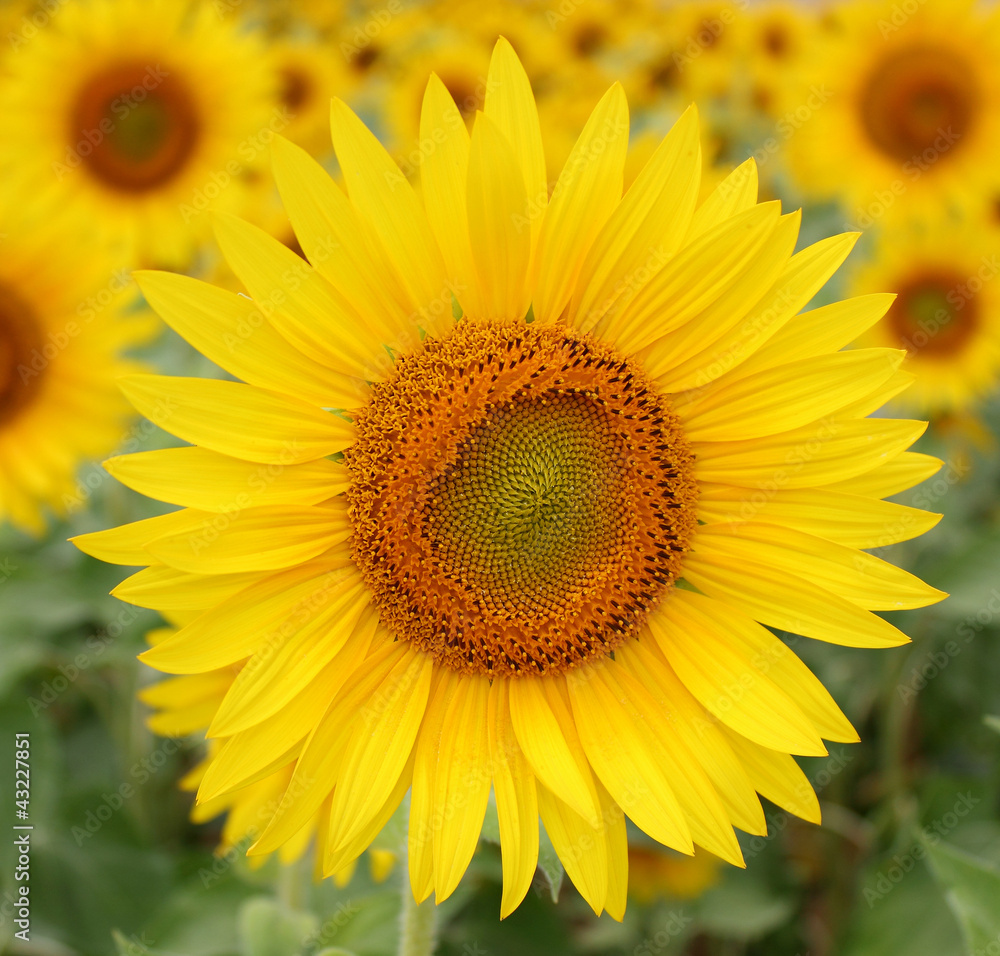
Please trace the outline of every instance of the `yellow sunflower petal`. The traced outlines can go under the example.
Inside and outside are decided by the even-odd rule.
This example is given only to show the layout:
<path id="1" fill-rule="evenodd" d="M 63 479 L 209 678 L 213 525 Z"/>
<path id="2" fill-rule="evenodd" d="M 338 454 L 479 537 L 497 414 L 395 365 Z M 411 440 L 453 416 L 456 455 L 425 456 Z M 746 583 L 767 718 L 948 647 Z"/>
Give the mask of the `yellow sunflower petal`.
<path id="1" fill-rule="evenodd" d="M 536 777 L 579 815 L 589 820 L 598 817 L 599 809 L 591 783 L 583 775 L 565 737 L 564 729 L 571 718 L 567 708 L 560 707 L 553 695 L 547 694 L 542 681 L 530 680 L 512 680 L 510 684 L 510 707 L 512 723 L 520 746 Z"/>
<path id="2" fill-rule="evenodd" d="M 776 228 L 780 217 L 780 203 L 772 202 L 756 206 L 713 229 L 672 258 L 635 297 L 630 304 L 601 331 L 602 336 L 611 338 L 627 352 L 636 351 L 685 324 L 720 298 L 731 284 L 757 279 L 757 273 L 748 268 L 755 263 L 763 264 L 768 257 L 761 256 L 761 251 Z M 751 301 L 763 294 L 765 285 Z"/>
<path id="3" fill-rule="evenodd" d="M 322 601 L 331 588 L 336 588 L 344 572 L 330 566 L 329 562 L 313 562 L 272 575 L 216 605 L 169 638 L 140 655 L 140 659 L 155 668 L 175 673 L 192 673 L 224 667 L 252 656 L 266 641 L 280 639 L 282 625 L 295 614 L 301 614 L 314 601 Z"/>
<path id="4" fill-rule="evenodd" d="M 792 528 L 853 548 L 879 548 L 923 534 L 939 523 L 941 515 L 866 496 L 833 491 L 827 487 L 779 490 L 767 492 L 703 482 L 699 499 L 699 516 L 706 522 L 729 522 L 735 525 L 749 520 L 773 523 Z"/>
<path id="5" fill-rule="evenodd" d="M 110 593 L 129 603 L 162 611 L 181 610 L 200 610 L 208 608 L 243 590 L 265 576 L 267 572 L 247 572 L 235 574 L 221 574 L 197 575 L 158 565 L 146 568 L 127 578 Z"/>
<path id="6" fill-rule="evenodd" d="M 902 362 L 905 354 L 899 350 L 865 349 L 820 356 L 766 370 L 719 387 L 679 397 L 674 407 L 685 422 L 685 432 L 692 441 L 746 440 L 788 431 L 815 421 L 848 405 L 860 390 L 874 390 L 892 376 Z"/>
<path id="7" fill-rule="evenodd" d="M 700 443 L 695 468 L 698 478 L 703 481 L 735 484 L 764 491 L 830 485 L 865 473 L 891 460 L 915 441 L 926 429 L 926 423 L 904 420 L 841 420 L 832 416 L 826 420 L 777 435 L 746 441 Z"/>
<path id="8" fill-rule="evenodd" d="M 351 740 L 355 717 L 366 705 L 371 706 L 378 687 L 408 650 L 402 643 L 381 647 L 372 654 L 332 700 L 324 715 L 314 727 L 299 758 L 285 794 L 260 838 L 248 850 L 249 854 L 260 855 L 272 852 L 293 835 L 315 814 L 336 784 L 342 767 L 345 750 Z"/>
<path id="9" fill-rule="evenodd" d="M 655 378 L 700 352 L 744 321 L 747 314 L 768 294 L 787 267 L 798 236 L 801 214 L 797 211 L 780 217 L 761 252 L 743 272 L 735 277 L 715 300 L 679 327 L 664 335 L 660 335 L 638 352 L 646 373 Z"/>
<path id="10" fill-rule="evenodd" d="M 612 309 L 620 311 L 677 251 L 692 216 L 700 180 L 701 160 L 697 110 L 690 106 L 669 132 L 605 224 L 588 253 L 581 272 L 581 281 L 573 295 L 566 321 L 583 331 L 588 331 Z"/>
<path id="11" fill-rule="evenodd" d="M 379 244 L 362 242 L 362 221 L 349 201 L 325 170 L 302 149 L 278 135 L 271 146 L 275 177 L 286 210 L 309 262 L 340 293 L 344 303 L 350 303 L 356 324 L 363 318 L 380 342 L 412 346 L 416 341 L 416 326 L 411 316 L 412 306 L 384 249 Z"/>
<path id="12" fill-rule="evenodd" d="M 689 827 L 666 772 L 670 762 L 645 714 L 648 702 L 634 697 L 635 688 L 623 689 L 612 670 L 611 661 L 571 671 L 567 681 L 575 722 L 587 757 L 596 774 L 615 800 L 641 829 L 660 842 L 685 852 L 693 852 Z"/>
<path id="13" fill-rule="evenodd" d="M 520 174 L 514 154 L 503 135 L 485 114 L 478 114 L 471 138 L 467 183 L 467 202 L 469 237 L 476 252 L 475 261 L 480 290 L 480 306 L 485 312 L 475 318 L 514 319 L 524 317 L 528 307 L 526 276 L 531 252 L 530 231 L 520 226 L 516 217 L 522 216 L 526 201 L 523 178 Z"/>
<path id="14" fill-rule="evenodd" d="M 450 289 L 441 255 L 420 203 L 408 181 L 380 143 L 348 106 L 339 99 L 334 99 L 331 109 L 331 123 L 335 150 L 352 204 L 374 232 L 397 268 L 404 286 L 410 294 L 419 324 L 429 332 L 441 333 L 451 325 Z M 448 309 L 440 309 L 441 302 L 447 303 Z"/>
<path id="15" fill-rule="evenodd" d="M 711 229 L 751 207 L 757 202 L 758 190 L 758 174 L 755 160 L 751 157 L 735 169 L 719 183 L 694 213 L 685 241 L 690 243 Z"/>
<path id="16" fill-rule="evenodd" d="M 761 703 L 747 698 L 768 698 L 777 689 L 772 706 L 775 711 L 783 710 L 782 721 L 787 725 L 795 720 L 800 743 L 811 743 L 815 749 L 820 737 L 830 740 L 856 741 L 858 735 L 820 682 L 787 645 L 738 609 L 695 592 L 678 590 L 658 612 L 651 627 L 668 660 L 689 689 L 722 722 L 765 747 L 803 754 L 794 743 L 775 744 L 743 729 L 727 718 L 727 712 L 747 712 Z M 768 713 L 758 713 L 757 718 L 768 722 Z M 795 710 L 788 710 L 786 700 L 794 701 Z M 701 683 L 702 694 L 692 685 Z M 814 752 L 826 752 L 822 746 Z"/>
<path id="17" fill-rule="evenodd" d="M 326 841 L 326 851 L 323 857 L 323 875 L 329 875 L 359 857 L 368 848 L 371 857 L 380 852 L 390 852 L 370 849 L 372 842 L 385 827 L 400 805 L 404 797 L 411 787 L 415 760 L 415 748 L 399 776 L 395 786 L 382 806 L 358 832 L 356 836 L 341 848 L 335 851 L 331 842 Z M 377 869 L 373 861 L 373 877 L 378 881 L 378 872 L 385 872 L 386 858 L 382 859 L 381 866 Z M 390 854 L 392 863 L 395 864 L 395 854 Z"/>
<path id="18" fill-rule="evenodd" d="M 285 761 L 297 758 L 308 732 L 319 720 L 346 680 L 362 662 L 371 644 L 373 634 L 378 624 L 378 614 L 371 607 L 364 612 L 349 641 L 356 642 L 356 648 L 346 649 L 327 663 L 306 686 L 293 696 L 281 710 L 280 719 L 266 720 L 223 740 L 199 786 L 199 800 L 208 800 L 227 792 L 238 789 L 260 778 Z"/>
<path id="19" fill-rule="evenodd" d="M 453 279 L 453 291 L 467 314 L 478 315 L 483 311 L 479 290 L 473 247 L 470 241 L 467 207 L 467 181 L 470 139 L 464 120 L 442 81 L 433 73 L 428 81 L 423 100 L 420 123 L 421 142 L 433 142 L 436 147 L 428 152 L 421 166 L 421 186 L 428 220 L 440 247 L 448 273 Z"/>
<path id="20" fill-rule="evenodd" d="M 409 821 L 407 836 L 409 876 L 413 895 L 417 903 L 422 903 L 435 890 L 435 874 L 433 849 L 436 832 L 441 823 L 433 797 L 436 783 L 444 718 L 450 704 L 459 691 L 460 675 L 446 668 L 434 670 L 431 692 L 428 699 L 424 721 L 415 747 Z"/>
<path id="21" fill-rule="evenodd" d="M 579 892 L 598 916 L 603 911 L 607 897 L 609 872 L 606 842 L 601 828 L 596 827 L 548 789 L 543 783 L 539 782 L 537 791 L 539 812 L 547 834 L 566 872 Z"/>
<path id="22" fill-rule="evenodd" d="M 548 197 L 546 167 L 537 108 L 527 74 L 510 44 L 504 37 L 499 37 L 493 51 L 486 83 L 484 112 L 496 125 L 512 149 L 523 180 L 526 206 L 517 212 L 530 219 L 530 234 L 533 240 L 537 238 Z"/>
<path id="23" fill-rule="evenodd" d="M 379 380 L 390 365 L 379 353 L 376 342 L 362 332 L 354 313 L 334 287 L 293 251 L 260 229 L 233 216 L 220 215 L 215 218 L 216 238 L 228 263 L 250 294 L 252 304 L 294 349 L 338 373 L 366 381 Z"/>
<path id="24" fill-rule="evenodd" d="M 374 377 L 363 362 L 350 362 L 343 352 L 325 363 L 316 360 L 316 350 L 301 351 L 278 333 L 265 316 L 274 314 L 275 305 L 270 298 L 256 302 L 186 276 L 157 272 L 137 272 L 135 277 L 150 305 L 174 330 L 219 366 L 249 384 L 286 393 L 298 399 L 323 406 L 352 407 L 363 403 L 367 392 L 363 379 Z M 282 291 L 281 301 L 288 297 Z"/>
<path id="25" fill-rule="evenodd" d="M 603 832 L 608 869 L 605 908 L 609 916 L 619 922 L 623 920 L 626 907 L 628 890 L 628 847 L 627 832 L 624 813 L 598 779 L 595 783 L 600 801 L 604 828 Z"/>
<path id="26" fill-rule="evenodd" d="M 119 380 L 122 390 L 139 411 L 151 421 L 184 440 L 236 458 L 268 464 L 291 464 L 315 460 L 343 450 L 353 442 L 354 430 L 350 423 L 311 405 L 253 387 L 236 383 L 193 378 L 135 375 Z"/>
<path id="27" fill-rule="evenodd" d="M 877 293 L 859 296 L 829 304 L 798 315 L 777 332 L 767 343 L 745 361 L 737 371 L 741 376 L 836 351 L 850 344 L 885 315 L 895 298 L 893 294 Z"/>
<path id="28" fill-rule="evenodd" d="M 70 539 L 75 546 L 85 553 L 108 563 L 126 565 L 153 565 L 162 564 L 147 549 L 149 542 L 164 535 L 189 533 L 211 515 L 191 509 L 184 509 L 163 515 L 134 522 L 111 529 L 76 536 Z"/>
<path id="29" fill-rule="evenodd" d="M 350 484 L 344 466 L 325 458 L 299 464 L 275 463 L 268 465 L 245 461 L 195 446 L 185 446 L 136 453 L 112 458 L 103 463 L 105 470 L 123 484 L 144 495 L 182 506 L 213 512 L 231 512 L 264 505 L 313 505 L 342 493 Z"/>
<path id="30" fill-rule="evenodd" d="M 648 620 L 648 626 L 674 670 L 693 695 L 710 713 L 737 732 L 766 747 L 807 755 L 825 755 L 827 751 L 812 723 L 787 693 L 758 667 L 753 665 L 753 656 L 734 639 L 733 625 L 737 615 L 727 615 L 719 602 L 703 605 L 687 599 L 687 593 L 679 590 Z"/>
<path id="31" fill-rule="evenodd" d="M 198 524 L 179 533 L 168 533 L 151 541 L 147 547 L 150 553 L 165 564 L 183 571 L 197 574 L 279 570 L 308 561 L 347 539 L 351 532 L 345 503 L 338 507 L 321 507 L 271 505 L 254 508 L 232 514 L 207 515 Z M 276 527 L 282 530 L 281 535 L 275 535 Z"/>
<path id="32" fill-rule="evenodd" d="M 441 758 L 435 775 L 434 806 L 453 808 L 453 812 L 445 814 L 434 834 L 433 853 L 437 904 L 453 894 L 465 872 L 478 844 L 490 792 L 491 776 L 487 769 L 489 756 L 488 719 L 489 681 L 484 675 L 467 675 L 461 679 L 458 691 L 450 701 L 443 719 L 440 747 Z"/>
<path id="33" fill-rule="evenodd" d="M 591 244 L 621 198 L 628 139 L 628 107 L 621 85 L 615 84 L 608 91 L 591 114 L 558 179 L 542 221 L 533 268 L 532 285 L 535 289 L 534 312 L 537 321 L 550 322 L 556 320 L 568 302 Z"/>
<path id="34" fill-rule="evenodd" d="M 538 809 L 535 778 L 517 741 L 510 713 L 508 680 L 495 679 L 490 688 L 488 718 L 490 753 L 501 843 L 503 874 L 503 893 L 501 903 L 501 920 L 514 911 L 523 899 L 530 887 L 537 865 L 539 842 Z"/>
<path id="35" fill-rule="evenodd" d="M 735 561 L 746 560 L 751 567 L 772 569 L 777 576 L 793 575 L 804 578 L 868 610 L 899 610 L 925 606 L 943 599 L 946 595 L 907 572 L 872 555 L 789 528 L 772 524 L 745 522 L 736 527 L 715 524 L 700 526 L 694 545 L 695 552 L 712 557 L 724 557 Z"/>
<path id="36" fill-rule="evenodd" d="M 857 241 L 858 234 L 850 233 L 824 239 L 796 253 L 774 285 L 736 326 L 704 350 L 657 376 L 660 385 L 672 391 L 680 391 L 705 385 L 739 365 L 762 346 L 799 311 L 822 287 L 842 263 Z"/>
<path id="37" fill-rule="evenodd" d="M 773 569 L 725 556 L 698 552 L 687 557 L 684 576 L 705 594 L 733 604 L 764 624 L 833 643 L 859 647 L 888 647 L 908 643 L 909 637 L 883 619 L 847 600 L 803 578 L 789 574 L 776 575 Z"/>
<path id="38" fill-rule="evenodd" d="M 694 698 L 676 675 L 653 641 L 641 640 L 629 643 L 616 652 L 616 659 L 650 694 L 661 712 L 668 717 L 671 727 L 691 752 L 697 755 L 702 768 L 717 791 L 733 824 L 750 833 L 761 834 L 766 832 L 766 823 L 761 805 L 739 761 L 711 716 Z"/>
<path id="39" fill-rule="evenodd" d="M 362 708 L 356 718 L 358 726 L 345 752 L 341 777 L 349 785 L 336 787 L 331 806 L 329 841 L 335 852 L 353 839 L 357 834 L 378 812 L 395 789 L 402 771 L 408 763 L 427 704 L 430 689 L 433 658 L 412 646 L 385 676 L 367 705 Z"/>
<path id="40" fill-rule="evenodd" d="M 370 602 L 370 597 L 356 572 L 347 573 L 314 598 L 308 606 L 289 618 L 258 647 L 237 676 L 225 698 L 220 704 L 207 733 L 209 737 L 228 737 L 255 726 L 277 714 L 296 697 L 303 692 L 330 661 L 344 652 L 340 662 L 343 673 L 350 672 L 352 665 L 360 664 L 371 642 L 371 630 L 358 622 Z M 327 689 L 330 696 L 338 689 L 338 682 L 332 682 Z"/>
<path id="41" fill-rule="evenodd" d="M 739 757 L 758 792 L 779 806 L 810 822 L 819 824 L 821 820 L 820 807 L 813 788 L 804 774 L 790 755 L 762 747 L 727 729 L 722 728 L 732 747 Z"/>
<path id="42" fill-rule="evenodd" d="M 832 481 L 826 486 L 827 490 L 856 495 L 866 495 L 878 498 L 884 498 L 898 493 L 914 486 L 934 475 L 940 470 L 942 463 L 940 459 L 922 453 L 910 452 L 902 452 L 874 468 L 837 482 Z"/>

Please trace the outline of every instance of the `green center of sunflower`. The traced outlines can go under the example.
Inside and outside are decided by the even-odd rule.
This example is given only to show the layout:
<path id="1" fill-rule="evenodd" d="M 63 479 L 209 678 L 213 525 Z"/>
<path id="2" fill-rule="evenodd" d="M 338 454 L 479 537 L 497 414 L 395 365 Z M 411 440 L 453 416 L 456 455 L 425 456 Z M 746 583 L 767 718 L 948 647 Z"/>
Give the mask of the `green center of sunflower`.
<path id="1" fill-rule="evenodd" d="M 981 99 L 977 82 L 968 63 L 951 51 L 931 46 L 915 46 L 898 51 L 880 63 L 861 87 L 860 100 L 861 119 L 867 135 L 877 148 L 890 158 L 904 162 L 922 156 L 928 150 L 933 150 L 938 160 L 962 141 L 976 123 Z"/>
<path id="2" fill-rule="evenodd" d="M 947 358 L 962 350 L 975 334 L 980 321 L 977 297 L 968 291 L 968 278 L 959 273 L 942 270 L 930 270 L 913 277 L 902 285 L 888 314 L 890 325 L 902 346 L 912 353 L 935 358 Z"/>
<path id="3" fill-rule="evenodd" d="M 12 420 L 29 405 L 37 389 L 41 376 L 38 366 L 44 357 L 42 351 L 43 341 L 34 312 L 14 290 L 0 283 L 0 426 Z"/>
<path id="4" fill-rule="evenodd" d="M 192 95 L 183 82 L 158 66 L 141 63 L 124 63 L 115 66 L 90 78 L 81 88 L 71 111 L 69 129 L 70 149 L 98 181 L 117 191 L 139 194 L 168 184 L 185 169 L 199 142 L 200 126 Z"/>
<path id="5" fill-rule="evenodd" d="M 345 455 L 352 474 L 351 505 L 355 559 L 372 591 L 384 622 L 400 637 L 416 644 L 453 669 L 503 676 L 557 672 L 611 651 L 629 636 L 676 579 L 695 525 L 696 491 L 690 449 L 667 402 L 628 362 L 604 345 L 558 328 L 465 322 L 443 340 L 427 340 L 420 352 L 400 359 L 390 380 L 374 387 L 372 399 L 358 419 L 358 441 Z"/>

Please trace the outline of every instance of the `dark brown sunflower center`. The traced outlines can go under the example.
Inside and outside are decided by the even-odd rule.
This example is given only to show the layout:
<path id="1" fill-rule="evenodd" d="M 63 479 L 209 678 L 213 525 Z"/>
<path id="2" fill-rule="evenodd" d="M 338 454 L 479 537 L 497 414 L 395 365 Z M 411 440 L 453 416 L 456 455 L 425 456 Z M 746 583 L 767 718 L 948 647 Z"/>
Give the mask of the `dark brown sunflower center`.
<path id="1" fill-rule="evenodd" d="M 44 371 L 45 357 L 42 350 L 43 340 L 34 312 L 14 290 L 0 283 L 0 425 L 7 423 L 30 405 Z"/>
<path id="2" fill-rule="evenodd" d="M 942 271 L 927 271 L 903 284 L 888 314 L 888 320 L 901 345 L 909 351 L 924 356 L 947 358 L 963 349 L 976 332 L 980 321 L 977 298 L 970 288 L 969 278 L 956 272 Z"/>
<path id="3" fill-rule="evenodd" d="M 597 22 L 588 22 L 583 24 L 573 33 L 572 48 L 579 57 L 587 58 L 600 54 L 608 43 L 608 32 L 604 24 Z"/>
<path id="4" fill-rule="evenodd" d="M 784 25 L 777 23 L 772 23 L 767 25 L 762 34 L 762 44 L 767 54 L 775 59 L 782 59 L 790 53 L 791 47 L 791 42 L 788 30 Z"/>
<path id="5" fill-rule="evenodd" d="M 200 124 L 193 97 L 184 82 L 159 66 L 142 63 L 122 63 L 94 76 L 83 85 L 71 112 L 69 131 L 71 149 L 95 178 L 114 190 L 130 193 L 142 193 L 162 186 L 172 180 L 185 169 L 200 140 Z"/>
<path id="6" fill-rule="evenodd" d="M 309 77 L 302 71 L 290 66 L 284 68 L 280 71 L 281 79 L 281 101 L 293 112 L 298 111 L 312 99 L 312 84 Z"/>
<path id="7" fill-rule="evenodd" d="M 399 637 L 413 642 L 453 669 L 503 676 L 564 670 L 612 650 L 625 640 L 679 575 L 681 560 L 694 530 L 696 490 L 689 447 L 665 398 L 610 348 L 562 329 L 464 322 L 447 339 L 426 341 L 421 352 L 401 359 L 391 380 L 375 386 L 370 404 L 358 418 L 358 440 L 346 456 L 353 480 L 350 493 L 355 558 L 374 595 L 384 621 Z"/>
<path id="8" fill-rule="evenodd" d="M 879 64 L 861 87 L 860 111 L 864 129 L 875 146 L 890 158 L 901 161 L 911 160 L 932 149 L 938 159 L 956 147 L 975 125 L 980 105 L 978 84 L 968 64 L 950 51 L 929 46 L 921 46 L 900 50 Z"/>

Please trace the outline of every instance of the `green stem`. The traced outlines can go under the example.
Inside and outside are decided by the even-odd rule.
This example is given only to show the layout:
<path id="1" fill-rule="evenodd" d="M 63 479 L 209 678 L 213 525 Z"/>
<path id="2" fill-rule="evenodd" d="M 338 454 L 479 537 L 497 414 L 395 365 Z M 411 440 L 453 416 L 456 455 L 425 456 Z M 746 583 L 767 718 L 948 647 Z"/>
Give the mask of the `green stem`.
<path id="1" fill-rule="evenodd" d="M 400 938 L 398 952 L 399 956 L 432 956 L 436 947 L 436 907 L 431 897 L 420 904 L 415 903 L 408 876 L 405 857 L 401 867 L 402 907 L 400 917 Z"/>
<path id="2" fill-rule="evenodd" d="M 277 897 L 287 908 L 293 911 L 304 911 L 307 907 L 307 877 L 303 869 L 302 859 L 288 865 L 281 865 L 278 872 L 277 883 Z"/>

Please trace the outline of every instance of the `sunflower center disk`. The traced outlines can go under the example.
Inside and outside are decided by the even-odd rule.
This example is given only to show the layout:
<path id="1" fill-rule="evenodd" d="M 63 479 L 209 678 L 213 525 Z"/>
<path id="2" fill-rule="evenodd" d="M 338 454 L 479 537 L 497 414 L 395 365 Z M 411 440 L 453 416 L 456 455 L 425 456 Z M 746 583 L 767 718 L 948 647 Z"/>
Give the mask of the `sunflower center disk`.
<path id="1" fill-rule="evenodd" d="M 924 162 L 934 162 L 960 143 L 975 125 L 980 104 L 978 85 L 968 65 L 949 51 L 932 47 L 916 47 L 900 51 L 885 60 L 874 70 L 861 92 L 861 108 L 864 127 L 872 142 L 890 158 L 901 161 L 920 159 Z M 934 156 L 924 155 L 927 150 L 934 151 Z"/>
<path id="2" fill-rule="evenodd" d="M 962 350 L 978 329 L 980 320 L 978 303 L 975 296 L 959 295 L 959 290 L 966 290 L 968 279 L 959 272 L 933 271 L 912 278 L 902 285 L 888 315 L 888 320 L 902 347 L 921 356 L 940 358 L 947 358 Z"/>
<path id="3" fill-rule="evenodd" d="M 82 88 L 72 111 L 69 133 L 74 150 L 90 173 L 106 186 L 121 192 L 142 193 L 166 185 L 184 170 L 199 141 L 200 127 L 192 96 L 181 81 L 155 65 L 125 63 L 114 67 L 91 78 Z"/>
<path id="4" fill-rule="evenodd" d="M 32 311 L 14 291 L 0 284 L 0 424 L 8 422 L 30 404 L 41 376 L 39 363 L 44 361 L 41 336 Z"/>
<path id="5" fill-rule="evenodd" d="M 421 352 L 398 361 L 393 379 L 374 387 L 372 401 L 358 419 L 359 441 L 348 451 L 355 558 L 389 627 L 455 669 L 503 676 L 564 670 L 618 647 L 680 574 L 680 563 L 695 526 L 693 462 L 689 447 L 665 398 L 610 348 L 558 329 L 467 322 L 442 341 L 427 340 Z"/>

